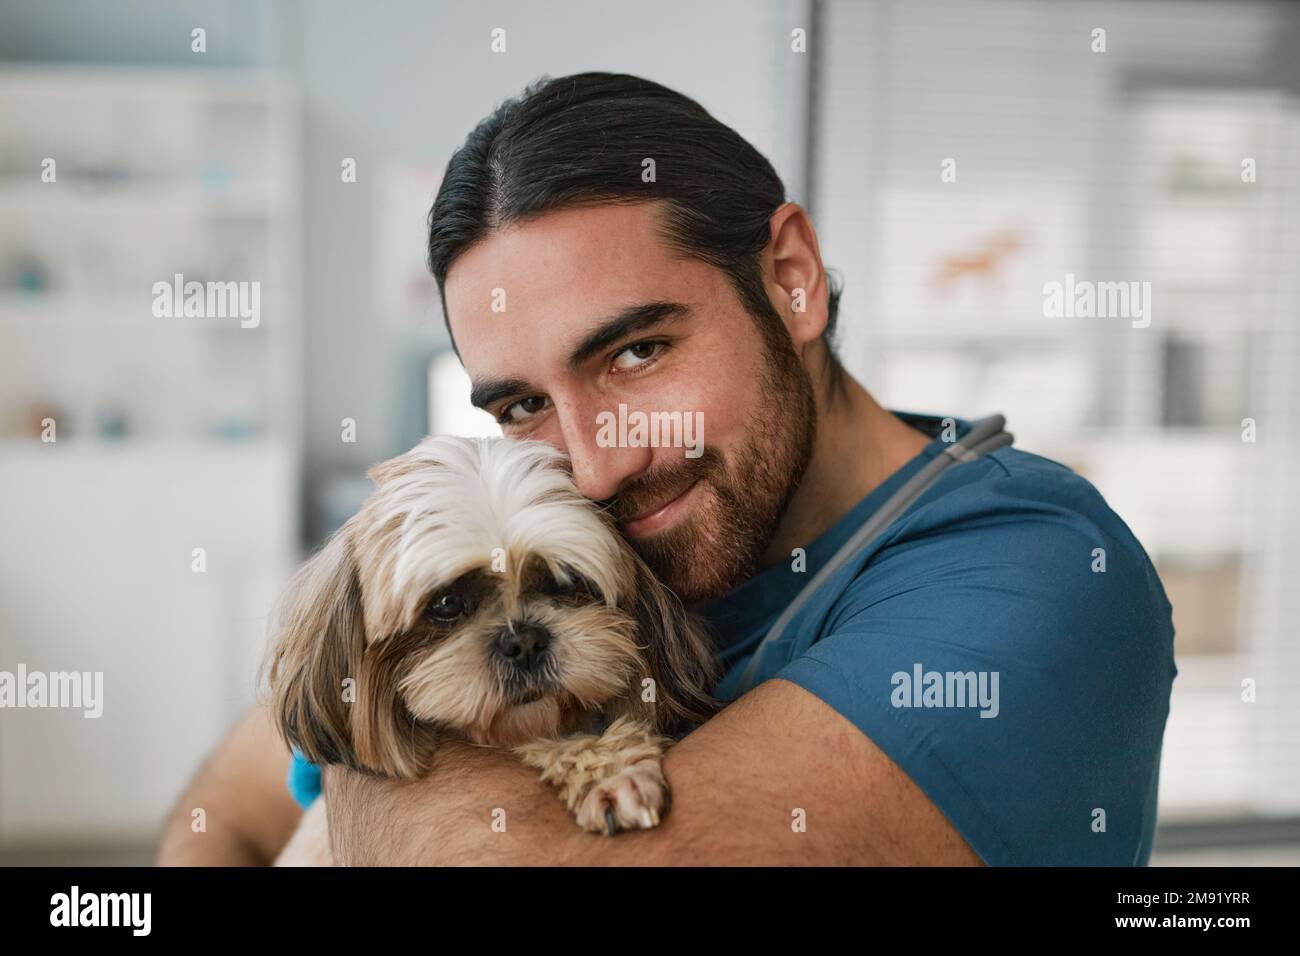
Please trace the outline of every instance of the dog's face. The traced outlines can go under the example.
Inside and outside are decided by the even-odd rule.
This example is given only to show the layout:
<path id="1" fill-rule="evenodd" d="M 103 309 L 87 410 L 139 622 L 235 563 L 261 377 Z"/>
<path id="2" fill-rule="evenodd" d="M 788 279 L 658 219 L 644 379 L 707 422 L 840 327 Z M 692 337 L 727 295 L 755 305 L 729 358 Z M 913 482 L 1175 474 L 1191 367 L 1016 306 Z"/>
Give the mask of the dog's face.
<path id="1" fill-rule="evenodd" d="M 636 589 L 635 569 L 597 512 L 576 492 L 549 445 L 509 441 L 475 442 L 442 438 L 429 441 L 372 473 L 379 485 L 353 530 L 368 642 L 402 645 L 398 691 L 413 717 L 459 727 L 478 742 L 504 746 L 555 731 L 565 710 L 595 708 L 619 693 L 640 667 L 630 600 Z"/>
<path id="2" fill-rule="evenodd" d="M 345 764 L 397 776 L 415 776 L 424 768 L 437 728 L 452 728 L 479 743 L 503 747 L 563 731 L 580 715 L 616 701 L 670 732 L 709 714 L 712 660 L 705 638 L 594 505 L 577 491 L 559 453 L 541 442 L 443 437 L 427 439 L 411 451 L 371 470 L 377 488 L 358 513 L 298 575 L 285 606 L 269 668 L 277 715 L 284 736 L 314 761 Z M 644 685 L 654 687 L 654 701 L 642 701 Z"/>

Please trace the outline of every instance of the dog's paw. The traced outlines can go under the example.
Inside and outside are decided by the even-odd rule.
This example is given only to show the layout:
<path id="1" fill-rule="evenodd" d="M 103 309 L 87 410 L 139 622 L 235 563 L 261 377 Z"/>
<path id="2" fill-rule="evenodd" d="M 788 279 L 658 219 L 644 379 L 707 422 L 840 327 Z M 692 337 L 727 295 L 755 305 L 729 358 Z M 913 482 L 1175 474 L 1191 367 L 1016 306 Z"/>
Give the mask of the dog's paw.
<path id="1" fill-rule="evenodd" d="M 575 812 L 575 819 L 579 826 L 588 832 L 612 835 L 618 830 L 648 829 L 658 825 L 663 814 L 667 812 L 669 789 L 657 758 L 639 761 L 594 785 L 582 799 Z"/>

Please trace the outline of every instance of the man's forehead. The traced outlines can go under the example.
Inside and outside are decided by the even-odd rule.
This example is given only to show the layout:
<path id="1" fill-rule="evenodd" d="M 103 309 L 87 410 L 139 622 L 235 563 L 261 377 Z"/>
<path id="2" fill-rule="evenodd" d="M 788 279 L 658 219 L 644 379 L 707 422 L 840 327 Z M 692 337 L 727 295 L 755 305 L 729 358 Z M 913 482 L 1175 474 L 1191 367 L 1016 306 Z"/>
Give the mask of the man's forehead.
<path id="1" fill-rule="evenodd" d="M 662 271 L 667 275 L 677 254 L 658 233 L 660 219 L 653 203 L 585 206 L 552 211 L 498 228 L 460 254 L 449 267 L 445 292 L 461 309 L 452 308 L 453 320 L 459 317 L 456 312 L 486 304 L 486 294 L 497 288 L 531 294 L 559 296 L 566 287 L 591 288 L 604 276 Z"/>
<path id="2" fill-rule="evenodd" d="M 608 230 L 602 233 L 572 228 L 582 210 L 564 210 L 493 234 L 460 256 L 449 270 L 446 288 L 450 327 L 460 355 L 471 375 L 502 373 L 504 356 L 528 344 L 536 361 L 576 347 L 584 335 L 596 326 L 632 306 L 658 302 L 682 302 L 698 297 L 703 276 L 690 274 L 704 263 L 683 259 L 658 238 L 645 239 L 626 212 L 621 218 L 628 231 Z M 649 218 L 643 209 L 638 214 L 643 222 Z M 601 214 L 617 207 L 600 207 Z"/>

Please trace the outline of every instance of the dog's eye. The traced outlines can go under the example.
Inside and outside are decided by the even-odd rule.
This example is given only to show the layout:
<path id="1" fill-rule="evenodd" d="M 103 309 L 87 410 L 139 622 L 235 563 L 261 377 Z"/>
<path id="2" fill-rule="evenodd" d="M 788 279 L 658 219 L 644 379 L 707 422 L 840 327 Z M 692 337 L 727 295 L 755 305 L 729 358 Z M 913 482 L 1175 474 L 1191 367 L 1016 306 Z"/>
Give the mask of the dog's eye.
<path id="1" fill-rule="evenodd" d="M 464 616 L 467 610 L 467 606 L 460 596 L 452 593 L 447 593 L 433 597 L 426 610 L 427 615 L 438 622 L 447 623 L 453 622 Z"/>
<path id="2" fill-rule="evenodd" d="M 567 582 L 554 578 L 548 581 L 547 593 L 556 597 L 575 598 L 590 598 L 595 596 L 595 588 L 590 581 L 580 575 L 570 574 Z"/>

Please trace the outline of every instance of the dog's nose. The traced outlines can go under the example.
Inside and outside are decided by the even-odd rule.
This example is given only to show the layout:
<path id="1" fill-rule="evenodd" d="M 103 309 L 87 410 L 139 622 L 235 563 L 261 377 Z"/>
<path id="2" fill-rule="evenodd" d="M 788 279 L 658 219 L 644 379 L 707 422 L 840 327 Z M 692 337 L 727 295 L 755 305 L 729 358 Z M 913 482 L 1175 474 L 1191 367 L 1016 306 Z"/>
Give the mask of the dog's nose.
<path id="1" fill-rule="evenodd" d="M 544 656 L 552 636 L 545 627 L 531 623 L 516 623 L 500 632 L 496 641 L 497 652 L 508 661 L 521 670 L 529 671 L 535 668 Z"/>

